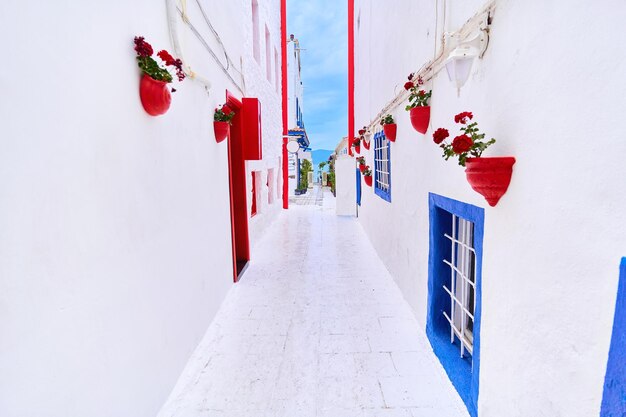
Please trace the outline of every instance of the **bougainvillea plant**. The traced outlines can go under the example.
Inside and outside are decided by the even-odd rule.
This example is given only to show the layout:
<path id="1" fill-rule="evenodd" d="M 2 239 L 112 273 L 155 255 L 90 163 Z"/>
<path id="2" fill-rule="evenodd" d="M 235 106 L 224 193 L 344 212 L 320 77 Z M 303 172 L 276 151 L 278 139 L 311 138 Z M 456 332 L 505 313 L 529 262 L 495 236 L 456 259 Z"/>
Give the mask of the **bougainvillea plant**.
<path id="1" fill-rule="evenodd" d="M 394 124 L 395 122 L 392 115 L 388 114 L 381 118 L 380 125 L 390 124 Z"/>
<path id="2" fill-rule="evenodd" d="M 447 129 L 439 128 L 433 133 L 433 141 L 441 147 L 443 151 L 442 157 L 446 160 L 452 157 L 458 157 L 459 165 L 464 166 L 468 157 L 480 157 L 485 150 L 497 141 L 493 138 L 484 142 L 485 134 L 480 132 L 477 126 L 477 122 L 470 122 L 473 118 L 472 112 L 463 112 L 456 115 L 454 119 L 456 123 L 463 125 L 460 129 L 462 134 L 454 138 L 451 143 L 446 143 L 445 139 L 449 137 L 449 133 Z"/>
<path id="3" fill-rule="evenodd" d="M 406 112 L 415 107 L 420 107 L 429 106 L 428 102 L 432 94 L 432 89 L 427 92 L 420 87 L 424 84 L 422 77 L 418 75 L 416 79 L 412 72 L 408 77 L 408 81 L 404 85 L 405 90 L 410 91 L 409 99 L 409 104 L 405 108 Z"/>
<path id="4" fill-rule="evenodd" d="M 372 172 L 369 166 L 370 165 L 367 165 L 364 170 L 362 174 L 367 177 L 370 177 L 372 174 Z"/>
<path id="5" fill-rule="evenodd" d="M 221 105 L 215 109 L 214 117 L 214 121 L 227 122 L 230 124 L 235 114 L 232 109 L 228 106 L 226 105 Z"/>
<path id="6" fill-rule="evenodd" d="M 166 67 L 162 67 L 152 56 L 153 52 L 153 48 L 149 43 L 145 41 L 144 37 L 135 37 L 134 40 L 135 47 L 134 48 L 137 54 L 137 58 L 138 65 L 142 72 L 156 80 L 171 83 L 173 80 L 173 76 L 167 68 L 172 66 L 179 81 L 184 81 L 185 74 L 182 68 L 182 61 L 179 59 L 174 59 L 165 49 L 157 53 L 158 57 Z"/>
<path id="7" fill-rule="evenodd" d="M 365 165 L 365 158 L 362 156 L 358 157 L 357 156 L 356 160 L 359 165 Z"/>

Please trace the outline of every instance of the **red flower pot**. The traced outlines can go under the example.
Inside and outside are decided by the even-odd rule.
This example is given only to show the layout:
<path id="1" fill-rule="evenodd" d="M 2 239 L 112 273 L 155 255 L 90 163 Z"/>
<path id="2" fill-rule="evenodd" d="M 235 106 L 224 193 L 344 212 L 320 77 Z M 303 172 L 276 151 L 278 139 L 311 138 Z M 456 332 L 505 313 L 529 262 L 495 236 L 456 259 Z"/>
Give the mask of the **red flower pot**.
<path id="1" fill-rule="evenodd" d="M 366 140 L 362 140 L 361 142 L 366 150 L 369 150 L 370 148 L 370 142 Z"/>
<path id="2" fill-rule="evenodd" d="M 423 134 L 425 134 L 428 128 L 430 117 L 430 106 L 421 106 L 419 107 L 415 107 L 410 110 L 410 115 L 411 123 L 415 130 Z"/>
<path id="3" fill-rule="evenodd" d="M 354 149 L 357 154 L 360 154 L 360 144 L 358 145 L 356 145 L 353 147 Z"/>
<path id="4" fill-rule="evenodd" d="M 156 80 L 144 73 L 140 82 L 140 99 L 145 110 L 149 115 L 156 116 L 166 113 L 170 106 L 171 102 L 171 95 L 166 82 Z"/>
<path id="5" fill-rule="evenodd" d="M 512 167 L 516 160 L 514 157 L 480 157 L 476 158 L 467 158 L 466 163 L 466 176 L 470 185 L 475 191 L 484 196 L 490 206 L 495 206 L 508 189 L 512 174 Z"/>
<path id="6" fill-rule="evenodd" d="M 392 142 L 395 142 L 397 133 L 397 124 L 393 123 L 394 124 L 384 124 L 383 126 L 383 130 L 386 137 L 386 138 Z"/>
<path id="7" fill-rule="evenodd" d="M 229 122 L 221 121 L 214 121 L 214 129 L 216 142 L 219 143 L 223 141 L 223 140 L 227 138 L 230 132 L 230 126 Z"/>
<path id="8" fill-rule="evenodd" d="M 363 173 L 365 171 L 366 167 L 366 165 L 364 164 L 360 164 L 359 167 L 360 172 Z"/>
<path id="9" fill-rule="evenodd" d="M 368 176 L 363 176 L 365 182 L 367 186 L 372 186 L 372 176 L 370 175 Z"/>

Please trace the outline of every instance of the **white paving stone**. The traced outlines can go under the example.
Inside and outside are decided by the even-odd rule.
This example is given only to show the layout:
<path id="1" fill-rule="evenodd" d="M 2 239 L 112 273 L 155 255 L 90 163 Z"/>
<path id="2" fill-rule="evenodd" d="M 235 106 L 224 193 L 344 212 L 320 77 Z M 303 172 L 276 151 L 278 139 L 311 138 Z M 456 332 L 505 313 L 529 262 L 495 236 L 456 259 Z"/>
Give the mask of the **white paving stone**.
<path id="1" fill-rule="evenodd" d="M 167 417 L 468 417 L 467 411 L 434 356 L 422 329 L 355 219 L 335 216 L 332 196 L 326 191 L 322 205 L 296 206 L 282 214 L 265 237 L 253 250 L 253 261 L 240 282 L 233 287 L 159 415 Z"/>

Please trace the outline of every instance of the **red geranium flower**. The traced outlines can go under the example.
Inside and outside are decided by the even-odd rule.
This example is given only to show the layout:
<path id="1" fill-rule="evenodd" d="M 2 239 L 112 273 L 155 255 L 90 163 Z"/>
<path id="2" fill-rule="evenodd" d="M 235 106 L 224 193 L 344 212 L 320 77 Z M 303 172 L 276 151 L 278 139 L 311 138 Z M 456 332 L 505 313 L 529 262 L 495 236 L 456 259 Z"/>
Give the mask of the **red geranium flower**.
<path id="1" fill-rule="evenodd" d="M 362 129 L 361 128 L 358 132 L 361 136 L 365 134 L 366 130 Z"/>
<path id="2" fill-rule="evenodd" d="M 135 50 L 139 56 L 146 57 L 150 57 L 153 53 L 153 49 L 151 45 L 144 40 L 144 37 L 135 37 L 134 40 L 135 46 Z"/>
<path id="3" fill-rule="evenodd" d="M 454 119 L 456 123 L 466 124 L 469 119 L 470 121 L 473 117 L 473 114 L 470 112 L 464 112 L 457 114 Z"/>
<path id="4" fill-rule="evenodd" d="M 182 68 L 182 62 L 180 59 L 176 59 L 172 65 L 175 67 L 176 67 L 176 73 L 179 80 L 179 81 L 183 81 L 186 76 Z"/>
<path id="5" fill-rule="evenodd" d="M 438 128 L 433 134 L 433 139 L 436 144 L 439 144 L 448 137 L 449 137 L 449 133 L 447 129 L 443 128 Z"/>
<path id="6" fill-rule="evenodd" d="M 461 154 L 470 150 L 473 144 L 473 140 L 470 136 L 463 134 L 465 135 L 456 136 L 452 142 L 452 147 L 453 151 L 457 154 Z"/>
<path id="7" fill-rule="evenodd" d="M 156 55 L 164 61 L 166 65 L 172 66 L 175 65 L 175 59 L 165 50 L 159 51 Z"/>
<path id="8" fill-rule="evenodd" d="M 418 93 L 418 94 L 420 97 L 425 95 L 426 94 L 424 90 L 420 90 Z"/>
<path id="9" fill-rule="evenodd" d="M 414 83 L 410 81 L 409 81 L 404 84 L 404 86 L 405 90 L 409 90 L 413 88 L 414 88 Z"/>
<path id="10" fill-rule="evenodd" d="M 417 80 L 417 84 L 419 85 L 423 85 L 424 84 L 423 77 L 422 79 L 421 75 L 419 75 Z"/>

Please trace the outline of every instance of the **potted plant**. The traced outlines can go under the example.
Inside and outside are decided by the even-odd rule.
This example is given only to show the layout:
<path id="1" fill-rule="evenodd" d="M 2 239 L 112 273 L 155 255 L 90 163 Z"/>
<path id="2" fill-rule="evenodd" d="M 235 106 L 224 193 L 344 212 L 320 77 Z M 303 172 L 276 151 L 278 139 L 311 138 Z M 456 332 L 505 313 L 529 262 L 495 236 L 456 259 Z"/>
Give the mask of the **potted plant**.
<path id="1" fill-rule="evenodd" d="M 409 99 L 409 103 L 404 109 L 410 112 L 411 123 L 415 130 L 423 134 L 425 134 L 428 128 L 430 117 L 430 107 L 428 102 L 432 94 L 432 90 L 426 91 L 420 88 L 425 83 L 419 74 L 416 80 L 413 73 L 408 76 L 408 80 L 404 86 L 405 90 L 410 91 Z"/>
<path id="2" fill-rule="evenodd" d="M 363 171 L 363 177 L 366 184 L 366 185 L 371 187 L 372 185 L 372 172 L 369 166 L 365 166 L 365 168 Z"/>
<path id="3" fill-rule="evenodd" d="M 368 133 L 367 128 L 365 125 L 363 128 L 358 131 L 360 138 L 361 142 L 366 150 L 369 150 L 370 148 L 371 143 L 370 142 Z"/>
<path id="4" fill-rule="evenodd" d="M 354 138 L 352 144 L 352 146 L 357 154 L 360 154 L 360 148 L 361 138 Z"/>
<path id="5" fill-rule="evenodd" d="M 359 168 L 362 174 L 363 173 L 366 167 L 365 162 L 365 158 L 362 156 L 356 158 Z"/>
<path id="6" fill-rule="evenodd" d="M 388 114 L 381 119 L 380 123 L 383 127 L 384 134 L 390 142 L 395 142 L 396 138 L 397 130 L 397 125 L 394 120 L 392 115 Z"/>
<path id="7" fill-rule="evenodd" d="M 470 122 L 474 115 L 470 112 L 463 112 L 455 115 L 455 122 L 463 126 L 460 129 L 462 134 L 454 138 L 451 143 L 446 143 L 445 139 L 450 135 L 447 129 L 439 128 L 433 134 L 433 141 L 443 149 L 443 157 L 447 160 L 452 157 L 458 157 L 458 164 L 465 167 L 466 177 L 472 189 L 484 196 L 490 206 L 495 206 L 508 189 L 512 174 L 512 167 L 515 162 L 515 157 L 482 157 L 482 152 L 497 141 L 493 138 L 484 142 L 485 134 L 480 132 L 477 126 L 477 122 Z"/>
<path id="8" fill-rule="evenodd" d="M 214 130 L 216 142 L 219 143 L 221 142 L 229 135 L 231 122 L 235 114 L 229 106 L 225 105 L 221 105 L 215 109 L 214 116 Z"/>
<path id="9" fill-rule="evenodd" d="M 169 109 L 171 102 L 171 93 L 166 84 L 173 82 L 173 77 L 167 67 L 174 67 L 176 75 L 179 81 L 183 81 L 185 77 L 181 59 L 174 59 L 166 50 L 162 50 L 156 54 L 165 67 L 161 66 L 152 56 L 153 52 L 152 46 L 142 37 L 135 37 L 134 40 L 137 63 L 142 72 L 142 77 L 140 83 L 140 96 L 141 102 L 146 112 L 154 117 L 165 113 Z M 172 87 L 171 92 L 177 91 Z"/>

